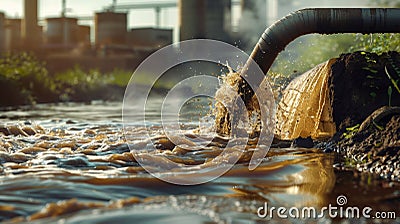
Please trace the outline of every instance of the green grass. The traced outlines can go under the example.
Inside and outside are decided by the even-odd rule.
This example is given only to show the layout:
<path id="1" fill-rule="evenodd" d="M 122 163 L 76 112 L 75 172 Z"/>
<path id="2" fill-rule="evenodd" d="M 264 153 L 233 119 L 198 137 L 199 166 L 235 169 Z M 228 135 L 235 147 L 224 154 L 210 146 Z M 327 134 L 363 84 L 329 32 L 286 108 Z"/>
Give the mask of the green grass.
<path id="1" fill-rule="evenodd" d="M 57 91 L 56 86 L 45 67 L 45 63 L 38 60 L 32 55 L 27 53 L 23 53 L 19 54 L 6 54 L 0 58 L 0 92 L 4 97 L 0 98 L 0 106 L 16 105 L 23 104 L 32 104 L 36 102 L 46 102 L 54 100 Z"/>
<path id="2" fill-rule="evenodd" d="M 87 71 L 78 66 L 76 66 L 66 71 L 53 74 L 49 74 L 45 62 L 38 60 L 33 54 L 25 53 L 13 54 L 9 53 L 0 58 L 0 93 L 4 96 L 10 97 L 0 97 L 0 107 L 6 106 L 25 105 L 41 103 L 64 101 L 87 101 L 100 99 L 109 100 L 119 100 L 123 95 L 122 93 L 132 77 L 132 71 L 128 71 L 120 69 L 116 69 L 111 72 L 103 73 L 96 69 L 92 69 Z M 153 86 L 154 89 L 168 89 L 173 87 L 177 81 L 174 77 L 167 77 L 159 80 Z M 151 85 L 150 80 L 148 80 L 149 74 L 140 74 L 135 80 L 138 85 Z"/>
<path id="3" fill-rule="evenodd" d="M 106 75 L 110 77 L 109 78 L 108 83 L 122 87 L 124 87 L 128 84 L 132 74 L 132 72 L 119 69 L 116 69 L 109 74 Z"/>

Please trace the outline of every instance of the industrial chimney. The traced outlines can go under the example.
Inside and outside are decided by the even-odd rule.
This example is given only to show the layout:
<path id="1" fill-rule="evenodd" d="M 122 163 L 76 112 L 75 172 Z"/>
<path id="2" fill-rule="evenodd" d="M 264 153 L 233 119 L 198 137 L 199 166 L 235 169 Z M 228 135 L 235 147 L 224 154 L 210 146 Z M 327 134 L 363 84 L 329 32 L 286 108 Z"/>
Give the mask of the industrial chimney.
<path id="1" fill-rule="evenodd" d="M 199 38 L 207 38 L 220 40 L 227 41 L 228 37 L 227 33 L 225 29 L 230 29 L 230 13 L 231 15 L 230 8 L 231 5 L 230 0 L 179 0 L 179 16 L 180 36 L 180 40 L 194 39 Z"/>
<path id="2" fill-rule="evenodd" d="M 24 0 L 24 17 L 22 23 L 21 30 L 21 34 L 23 41 L 25 49 L 32 50 L 33 50 L 41 44 L 40 35 L 38 23 L 38 1 L 36 0 Z"/>

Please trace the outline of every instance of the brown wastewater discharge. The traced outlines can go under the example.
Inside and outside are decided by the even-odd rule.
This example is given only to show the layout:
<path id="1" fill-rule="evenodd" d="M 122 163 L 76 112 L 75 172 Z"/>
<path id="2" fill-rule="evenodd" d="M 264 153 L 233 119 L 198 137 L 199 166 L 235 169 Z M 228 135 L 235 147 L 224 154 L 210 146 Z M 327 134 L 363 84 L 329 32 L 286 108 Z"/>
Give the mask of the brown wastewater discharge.
<path id="1" fill-rule="evenodd" d="M 122 131 L 110 126 L 100 126 L 81 131 L 57 129 L 47 131 L 39 125 L 32 126 L 20 125 L 10 125 L 0 127 L 0 135 L 3 135 L 0 141 L 0 160 L 4 162 L 2 171 L 6 173 L 13 172 L 17 169 L 19 174 L 34 171 L 36 167 L 39 170 L 45 166 L 50 167 L 79 167 L 80 175 L 91 175 L 107 174 L 107 170 L 125 173 L 139 173 L 144 171 L 136 160 L 125 141 Z M 139 152 L 138 157 L 154 159 L 158 166 L 171 172 L 180 165 L 201 165 L 202 169 L 213 165 L 211 161 L 223 151 L 229 139 L 218 135 L 205 147 L 196 147 L 196 142 L 177 136 L 165 136 L 161 127 L 151 127 L 149 139 L 142 139 L 147 131 L 146 127 L 138 127 L 129 130 L 137 136 L 137 141 L 133 140 L 130 148 Z M 232 149 L 232 154 L 243 154 L 239 162 L 244 163 L 248 162 L 251 154 L 251 150 L 247 152 Z M 185 137 L 196 139 L 196 132 L 188 131 Z M 170 139 L 190 147 L 184 148 L 174 144 Z M 154 143 L 156 150 L 149 152 L 148 150 Z M 250 140 L 249 147 L 255 142 Z"/>
<path id="2" fill-rule="evenodd" d="M 97 125 L 86 127 L 72 125 L 68 128 L 59 128 L 47 129 L 35 124 L 18 124 L 16 125 L 3 125 L 0 130 L 0 148 L 1 174 L 4 178 L 0 190 L 0 214 L 3 220 L 18 222 L 50 219 L 49 223 L 53 222 L 52 218 L 68 217 L 72 214 L 84 211 L 97 211 L 112 212 L 122 208 L 138 205 L 142 215 L 148 214 L 147 207 L 156 207 L 181 209 L 181 205 L 190 205 L 192 210 L 187 211 L 205 215 L 215 222 L 224 222 L 223 214 L 235 212 L 239 214 L 246 213 L 253 219 L 259 205 L 265 200 L 277 200 L 268 196 L 270 188 L 277 192 L 290 192 L 294 185 L 296 194 L 304 195 L 299 203 L 322 205 L 328 200 L 323 195 L 331 190 L 335 181 L 332 165 L 332 157 L 327 157 L 313 149 L 306 150 L 290 149 L 272 149 L 269 155 L 274 158 L 250 174 L 246 166 L 251 156 L 251 152 L 236 152 L 242 154 L 239 163 L 217 184 L 209 184 L 196 187 L 200 190 L 197 194 L 195 188 L 181 187 L 165 183 L 151 176 L 140 166 L 124 141 L 121 128 L 110 125 Z M 158 160 L 158 165 L 165 169 L 165 175 L 173 174 L 177 164 L 172 164 L 169 160 L 179 164 L 200 165 L 206 170 L 212 160 L 220 154 L 226 143 L 227 139 L 223 137 L 217 137 L 207 146 L 201 149 L 187 150 L 174 145 L 162 132 L 161 127 L 153 126 L 150 131 L 153 137 L 143 140 L 144 127 L 138 127 L 132 131 L 137 135 L 138 139 L 131 147 L 141 150 L 148 148 L 152 144 L 157 145 L 157 150 L 147 152 L 143 156 Z M 191 193 L 187 196 L 174 196 L 173 192 Z M 303 169 L 299 164 L 304 164 L 313 169 Z M 254 178 L 254 186 L 245 182 Z M 279 181 L 281 175 L 288 179 Z M 248 144 L 252 147 L 254 143 L 251 139 Z M 193 137 L 192 133 L 187 133 L 186 137 Z M 168 214 L 175 214 L 172 210 Z M 292 176 L 291 172 L 298 174 Z M 161 159 L 160 155 L 167 159 Z"/>
<path id="3" fill-rule="evenodd" d="M 400 106 L 400 90 L 398 86 L 400 78 L 400 55 L 396 52 L 390 52 L 379 55 L 367 52 L 356 52 L 342 55 L 338 58 L 334 58 L 322 63 L 309 71 L 291 81 L 283 92 L 282 97 L 278 103 L 276 128 L 274 133 L 276 139 L 287 140 L 310 137 L 314 139 L 327 141 L 333 138 L 333 142 L 341 138 L 340 144 L 334 143 L 338 147 L 343 147 L 343 157 L 354 159 L 351 163 L 355 164 L 359 170 L 373 172 L 379 174 L 383 177 L 394 180 L 399 180 L 400 170 L 399 157 L 400 147 L 398 134 L 392 134 L 398 132 L 397 120 L 389 121 L 392 116 L 400 114 L 398 107 L 393 106 Z M 258 136 L 262 124 L 261 119 L 258 99 L 250 93 L 251 97 L 243 95 L 241 87 L 245 84 L 239 73 L 231 73 L 224 77 L 223 85 L 217 94 L 219 98 L 235 95 L 225 86 L 231 87 L 235 91 L 240 93 L 247 106 L 248 116 L 253 116 L 252 131 L 250 136 Z M 231 119 L 230 114 L 221 103 L 216 103 L 216 124 L 218 133 L 226 134 L 230 133 Z M 375 127 L 373 131 L 366 132 L 364 125 Z M 383 106 L 387 106 L 383 111 L 374 111 Z M 368 116 L 372 116 L 376 113 L 375 117 L 367 119 Z M 358 134 L 354 135 L 359 128 Z"/>
<path id="4" fill-rule="evenodd" d="M 326 62 L 319 65 L 291 81 L 284 91 L 283 90 L 282 98 L 278 104 L 277 117 L 277 126 L 275 132 L 277 138 L 285 140 L 292 140 L 300 137 L 303 138 L 311 137 L 314 139 L 325 139 L 333 136 L 336 131 L 336 127 L 333 121 L 332 112 L 332 102 L 329 85 L 329 81 L 332 74 L 330 70 L 332 65 L 336 62 L 336 59 L 331 59 Z"/>
<path id="5" fill-rule="evenodd" d="M 389 210 L 398 207 L 396 192 L 400 187 L 377 181 L 373 187 L 367 184 L 363 176 L 359 182 L 353 182 L 352 172 L 342 171 L 337 174 L 334 168 L 334 156 L 315 149 L 293 148 L 273 148 L 269 151 L 268 158 L 255 170 L 250 172 L 246 166 L 251 154 L 245 152 L 236 166 L 217 181 L 191 187 L 168 184 L 147 174 L 136 161 L 133 153 L 124 142 L 121 127 L 113 125 L 84 125 L 72 124 L 59 128 L 44 128 L 40 125 L 20 123 L 16 125 L 4 125 L 1 129 L 0 153 L 2 181 L 0 187 L 0 214 L 2 221 L 19 222 L 53 223 L 62 219 L 69 223 L 130 222 L 151 223 L 173 223 L 190 220 L 197 223 L 229 223 L 229 220 L 262 222 L 266 221 L 257 217 L 257 209 L 266 202 L 276 206 L 314 206 L 318 208 L 330 203 L 334 204 L 338 195 L 351 192 L 351 201 L 361 206 L 365 201 L 366 195 L 375 195 L 374 199 L 367 201 L 368 205 L 380 210 Z M 166 175 L 174 174 L 174 166 L 156 155 L 162 155 L 179 164 L 204 164 L 205 170 L 209 161 L 219 155 L 228 138 L 218 137 L 208 146 L 202 149 L 187 150 L 174 145 L 162 132 L 160 126 L 152 126 L 150 130 L 152 138 L 142 139 L 145 127 L 138 127 L 133 130 L 139 139 L 134 143 L 134 148 L 145 149 L 153 142 L 157 146 L 157 150 L 147 152 L 147 156 L 159 159 L 159 165 L 164 167 Z M 188 138 L 193 137 L 193 133 L 187 132 Z M 352 192 L 351 188 L 364 189 Z M 256 144 L 250 140 L 249 145 Z M 276 220 L 268 220 L 279 224 Z"/>
<path id="6" fill-rule="evenodd" d="M 240 93 L 239 89 L 241 85 L 244 85 L 243 80 L 239 72 L 232 72 L 232 71 L 222 78 L 223 80 L 221 87 L 218 90 L 215 97 L 217 101 L 215 105 L 215 124 L 217 133 L 229 136 L 231 133 L 231 126 L 237 124 L 240 118 L 236 118 L 236 121 L 232 121 L 233 118 L 231 113 L 229 113 L 227 109 L 222 102 L 226 102 L 233 110 L 236 108 L 235 101 L 240 99 L 236 99 L 236 96 L 240 95 L 241 99 L 244 99 L 245 93 Z M 243 100 L 246 106 L 247 112 L 244 116 L 252 117 L 254 119 L 252 123 L 250 120 L 250 135 L 255 136 L 259 134 L 261 126 L 261 122 L 259 104 L 257 99 L 254 95 L 251 99 Z"/>
<path id="7" fill-rule="evenodd" d="M 137 223 L 161 223 L 174 224 L 179 222 L 202 223 L 262 223 L 268 221 L 278 223 L 283 220 L 270 220 L 257 218 L 257 209 L 267 201 L 269 205 L 291 207 L 313 206 L 320 208 L 329 204 L 336 205 L 336 197 L 345 193 L 352 205 L 370 206 L 377 211 L 394 211 L 400 215 L 399 186 L 398 182 L 389 182 L 372 175 L 367 175 L 344 169 L 338 165 L 334 154 L 314 148 L 301 148 L 273 145 L 267 156 L 256 170 L 249 171 L 247 166 L 259 141 L 258 137 L 263 126 L 274 127 L 261 119 L 260 106 L 270 108 L 275 104 L 266 95 L 261 98 L 240 95 L 245 102 L 247 113 L 232 119 L 223 103 L 234 110 L 237 102 L 235 97 L 244 83 L 239 74 L 231 72 L 223 78 L 223 84 L 216 94 L 215 123 L 217 133 L 201 130 L 190 122 L 185 123 L 184 138 L 179 136 L 166 136 L 160 123 L 147 126 L 133 126 L 126 130 L 131 139 L 128 146 L 120 123 L 108 124 L 61 121 L 62 125 L 52 121 L 47 127 L 31 122 L 17 122 L 25 118 L 16 117 L 0 126 L 0 221 L 19 222 L 52 223 L 62 220 L 68 223 Z M 154 161 L 157 166 L 163 170 L 159 175 L 181 175 L 185 178 L 194 178 L 196 173 L 184 174 L 175 172 L 186 165 L 197 165 L 205 173 L 218 162 L 228 160 L 239 155 L 240 160 L 232 169 L 216 180 L 197 186 L 182 186 L 166 183 L 149 174 L 134 158 L 142 158 Z M 231 135 L 233 125 L 248 138 L 245 149 L 230 148 L 230 154 L 218 159 L 230 140 L 240 137 Z M 329 100 L 317 101 L 319 117 L 330 118 L 324 105 L 338 100 L 325 88 L 323 94 L 330 96 Z M 398 136 L 398 130 L 371 135 Z M 344 219 L 330 219 L 327 215 L 326 222 L 349 222 Z M 324 135 L 323 126 L 318 125 L 313 129 Z M 389 141 L 386 145 L 397 147 L 398 141 Z M 244 116 L 249 118 L 249 125 L 243 125 Z M 327 70 L 328 66 L 321 65 L 316 70 Z M 331 81 L 324 76 L 321 83 L 325 84 Z M 207 142 L 205 146 L 197 147 L 202 141 Z M 266 88 L 266 78 L 260 88 Z M 387 124 L 393 126 L 397 118 Z M 399 220 L 397 215 L 395 220 L 382 220 L 390 222 Z M 296 218 L 287 222 L 299 222 Z M 395 168 L 400 163 L 393 161 Z M 105 111 L 107 107 L 101 107 L 100 111 Z M 80 119 L 89 119 L 83 115 Z M 202 139 L 197 138 L 201 132 Z M 333 115 L 339 111 L 333 110 Z"/>
<path id="8" fill-rule="evenodd" d="M 247 118 L 248 119 L 248 123 L 247 127 L 243 127 L 249 137 L 253 139 L 259 137 L 263 127 L 269 133 L 274 133 L 274 124 L 267 123 L 269 120 L 274 121 L 274 111 L 275 105 L 274 96 L 268 92 L 269 84 L 269 80 L 266 76 L 256 90 L 245 90 L 248 86 L 245 80 L 241 76 L 241 72 L 236 72 L 230 71 L 228 74 L 222 77 L 222 83 L 219 89 L 217 90 L 215 98 L 216 100 L 214 112 L 215 116 L 215 125 L 217 133 L 223 136 L 229 136 L 232 131 L 232 126 L 238 127 L 243 120 Z M 242 101 L 245 106 L 245 113 L 237 112 L 238 105 L 238 101 Z M 266 113 L 262 118 L 260 104 Z M 230 107 L 233 111 L 229 112 L 226 106 Z M 257 95 L 253 93 L 256 91 Z M 232 116 L 233 113 L 236 116 Z"/>
<path id="9" fill-rule="evenodd" d="M 293 80 L 283 92 L 283 96 L 278 105 L 276 137 L 281 139 L 292 140 L 299 137 L 304 138 L 310 137 L 314 139 L 332 143 L 331 148 L 335 148 L 346 161 L 346 165 L 351 165 L 361 171 L 372 172 L 392 180 L 399 180 L 400 165 L 398 165 L 400 148 L 398 132 L 398 121 L 394 116 L 399 114 L 400 98 L 400 90 L 398 86 L 400 78 L 400 55 L 397 51 L 378 54 L 360 51 L 341 55 L 317 66 Z M 332 151 L 326 149 L 326 144 L 322 143 L 326 151 Z"/>

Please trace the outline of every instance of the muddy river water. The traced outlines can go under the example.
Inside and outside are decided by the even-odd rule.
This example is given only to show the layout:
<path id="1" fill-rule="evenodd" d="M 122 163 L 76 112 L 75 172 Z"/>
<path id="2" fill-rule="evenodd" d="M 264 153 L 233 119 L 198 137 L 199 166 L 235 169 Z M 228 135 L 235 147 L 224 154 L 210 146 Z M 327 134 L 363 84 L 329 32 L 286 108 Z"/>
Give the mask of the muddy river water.
<path id="1" fill-rule="evenodd" d="M 349 212 L 348 207 L 359 208 L 361 218 L 353 221 L 372 222 L 400 222 L 400 187 L 399 183 L 382 180 L 372 175 L 358 173 L 347 167 L 335 153 L 326 153 L 318 149 L 292 148 L 271 148 L 267 156 L 256 170 L 248 171 L 246 160 L 241 160 L 226 174 L 208 183 L 191 186 L 182 186 L 164 182 L 147 173 L 136 161 L 124 140 L 121 118 L 121 103 L 94 102 L 90 104 L 62 104 L 38 105 L 32 108 L 20 108 L 1 112 L 0 119 L 3 130 L 8 129 L 8 134 L 0 134 L 0 221 L 10 222 L 51 223 L 58 221 L 69 223 L 229 223 L 348 223 L 345 217 Z M 149 129 L 154 142 L 160 146 L 156 153 L 166 153 L 171 160 L 184 164 L 205 163 L 220 153 L 218 147 L 222 140 L 213 142 L 207 149 L 188 151 L 170 148 L 166 139 L 162 134 L 158 118 L 160 113 L 150 105 L 147 116 Z M 302 211 L 305 207 L 316 211 L 317 215 L 324 214 L 317 218 L 305 219 L 302 215 Z M 142 139 L 145 127 L 139 125 L 133 130 L 138 139 Z M 196 125 L 192 120 L 181 120 L 187 126 Z M 147 147 L 148 142 L 137 142 L 137 147 Z M 365 206 L 372 209 L 362 218 Z M 378 217 L 392 217 L 395 213 L 394 218 L 374 219 Z"/>

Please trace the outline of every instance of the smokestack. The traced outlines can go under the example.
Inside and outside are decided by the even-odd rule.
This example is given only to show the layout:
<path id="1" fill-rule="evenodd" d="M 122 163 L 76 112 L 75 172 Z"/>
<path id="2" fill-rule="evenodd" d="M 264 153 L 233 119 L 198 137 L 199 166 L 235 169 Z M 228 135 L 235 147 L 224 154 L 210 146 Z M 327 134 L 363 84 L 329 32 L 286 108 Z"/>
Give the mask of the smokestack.
<path id="1" fill-rule="evenodd" d="M 38 1 L 36 0 L 24 0 L 24 18 L 22 22 L 21 33 L 25 47 L 26 48 L 28 49 L 32 49 L 39 45 L 38 40 L 39 42 L 39 37 L 38 16 Z"/>
<path id="2" fill-rule="evenodd" d="M 251 50 L 251 49 L 257 41 L 262 32 L 267 25 L 267 17 L 266 13 L 267 9 L 267 0 L 241 0 L 241 6 L 242 12 L 241 17 L 239 21 L 238 28 L 240 38 L 242 43 L 241 47 L 247 50 Z"/>
<path id="3" fill-rule="evenodd" d="M 194 39 L 199 38 L 207 38 L 228 41 L 228 37 L 225 31 L 226 29 L 230 29 L 230 1 L 228 0 L 179 0 L 179 10 L 180 40 Z M 228 23 L 225 22 L 229 21 Z"/>
<path id="4" fill-rule="evenodd" d="M 62 6 L 61 17 L 65 17 L 66 15 L 66 0 L 62 0 Z"/>
<path id="5" fill-rule="evenodd" d="M 266 26 L 267 19 L 267 0 L 251 0 L 253 1 L 246 0 L 242 0 L 241 3 L 242 13 L 247 10 L 252 12 L 255 14 L 253 14 L 256 20 L 264 26 Z"/>
<path id="6" fill-rule="evenodd" d="M 115 11 L 117 3 L 117 0 L 113 0 L 112 7 L 112 11 Z"/>
<path id="7" fill-rule="evenodd" d="M 180 36 L 180 40 L 184 40 L 200 38 L 206 38 L 206 25 L 205 18 L 206 8 L 205 10 L 206 4 L 206 0 L 179 0 L 178 4 L 179 6 L 179 16 Z"/>

